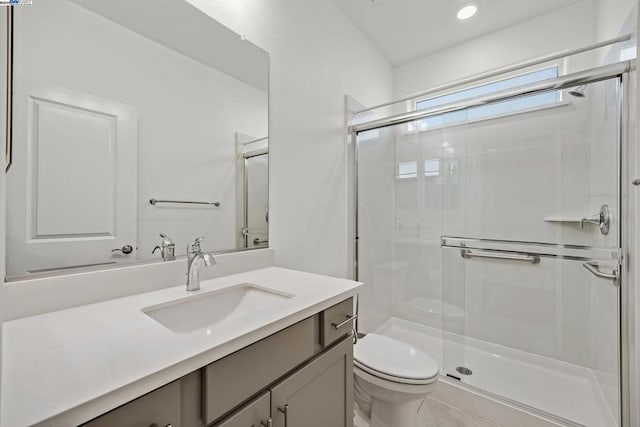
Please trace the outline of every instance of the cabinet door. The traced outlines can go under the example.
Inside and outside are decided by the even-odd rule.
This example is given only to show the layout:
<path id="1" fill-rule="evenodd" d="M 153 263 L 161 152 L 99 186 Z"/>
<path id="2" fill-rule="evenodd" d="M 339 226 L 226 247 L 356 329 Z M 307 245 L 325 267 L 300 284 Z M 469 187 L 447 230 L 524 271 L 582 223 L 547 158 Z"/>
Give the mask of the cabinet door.
<path id="1" fill-rule="evenodd" d="M 266 391 L 258 397 L 247 404 L 231 415 L 227 418 L 218 423 L 213 424 L 213 427 L 268 427 L 270 418 L 270 392 Z"/>
<path id="2" fill-rule="evenodd" d="M 204 420 L 207 425 L 221 418 L 252 396 L 266 388 L 295 368 L 313 357 L 314 351 L 314 325 L 313 318 L 308 318 L 296 324 L 240 350 L 205 367 L 204 372 Z"/>
<path id="3" fill-rule="evenodd" d="M 160 427 L 170 426 L 175 427 L 181 427 L 181 413 L 180 396 L 181 392 L 180 381 L 176 381 L 139 398 L 83 425 L 83 427 L 148 427 L 154 424 Z"/>
<path id="4" fill-rule="evenodd" d="M 353 346 L 351 337 L 347 337 L 325 353 L 304 366 L 271 389 L 272 394 L 271 411 L 275 427 L 353 427 L 353 385 L 352 364 Z"/>

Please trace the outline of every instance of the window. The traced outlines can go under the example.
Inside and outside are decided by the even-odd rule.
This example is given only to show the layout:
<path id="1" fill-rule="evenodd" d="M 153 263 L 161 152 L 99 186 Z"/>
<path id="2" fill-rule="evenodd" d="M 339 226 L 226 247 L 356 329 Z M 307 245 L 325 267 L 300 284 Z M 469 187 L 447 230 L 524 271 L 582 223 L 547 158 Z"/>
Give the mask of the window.
<path id="1" fill-rule="evenodd" d="M 555 104 L 560 102 L 560 91 L 553 91 L 476 107 L 419 120 L 410 130 L 427 130 L 432 128 L 478 120 Z M 504 90 L 557 77 L 558 73 L 558 67 L 554 66 L 525 74 L 489 83 L 436 97 L 422 100 L 416 102 L 416 110 L 432 108 L 455 102 L 469 99 L 498 92 Z"/>
<path id="2" fill-rule="evenodd" d="M 424 160 L 424 173 L 425 177 L 430 177 L 439 176 L 440 174 L 440 160 L 438 159 L 432 159 L 428 160 Z"/>
<path id="3" fill-rule="evenodd" d="M 398 179 L 402 179 L 417 178 L 418 174 L 417 167 L 417 162 L 402 162 L 398 164 Z"/>

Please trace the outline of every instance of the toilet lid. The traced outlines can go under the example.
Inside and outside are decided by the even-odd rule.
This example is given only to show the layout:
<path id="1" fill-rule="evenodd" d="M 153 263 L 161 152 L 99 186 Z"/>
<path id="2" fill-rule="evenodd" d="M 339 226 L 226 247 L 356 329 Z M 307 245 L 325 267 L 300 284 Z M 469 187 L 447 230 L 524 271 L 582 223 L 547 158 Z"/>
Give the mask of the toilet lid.
<path id="1" fill-rule="evenodd" d="M 399 382 L 403 380 L 408 380 L 412 383 L 421 382 L 429 382 L 438 375 L 439 369 L 437 363 L 431 356 L 407 343 L 377 334 L 369 334 L 358 340 L 354 348 L 354 364 L 370 374 Z"/>

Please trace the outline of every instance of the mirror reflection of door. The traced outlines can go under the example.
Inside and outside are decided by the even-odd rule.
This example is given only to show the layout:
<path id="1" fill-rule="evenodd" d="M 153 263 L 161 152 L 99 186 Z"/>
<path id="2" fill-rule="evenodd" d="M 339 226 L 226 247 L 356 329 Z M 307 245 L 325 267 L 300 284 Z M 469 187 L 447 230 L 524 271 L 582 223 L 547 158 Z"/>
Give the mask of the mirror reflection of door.
<path id="1" fill-rule="evenodd" d="M 268 153 L 254 155 L 249 157 L 245 157 L 245 204 L 246 208 L 245 217 L 245 248 L 258 247 L 264 247 L 268 246 Z"/>
<path id="2" fill-rule="evenodd" d="M 13 133 L 20 144 L 15 144 L 13 164 L 7 175 L 8 188 L 7 201 L 12 208 L 7 213 L 7 274 L 12 275 L 127 262 L 135 258 L 136 236 L 137 110 L 131 106 L 84 93 L 17 78 L 14 83 L 14 110 Z M 16 59 L 15 67 L 21 71 L 22 62 Z"/>
<path id="3" fill-rule="evenodd" d="M 237 197 L 238 248 L 261 248 L 268 247 L 268 224 L 269 220 L 268 203 L 268 137 L 258 138 L 238 133 L 236 137 L 238 158 L 237 170 L 238 174 L 237 178 L 238 192 Z"/>

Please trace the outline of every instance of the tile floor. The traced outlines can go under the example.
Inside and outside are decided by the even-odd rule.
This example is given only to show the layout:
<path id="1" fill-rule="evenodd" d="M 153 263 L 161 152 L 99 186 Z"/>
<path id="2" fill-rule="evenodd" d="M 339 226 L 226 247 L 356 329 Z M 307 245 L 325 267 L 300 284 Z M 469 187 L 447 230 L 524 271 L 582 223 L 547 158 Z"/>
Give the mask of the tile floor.
<path id="1" fill-rule="evenodd" d="M 420 414 L 423 427 L 499 427 L 498 425 L 479 417 L 449 405 L 436 399 L 429 397 L 423 404 L 419 413 Z"/>
<path id="2" fill-rule="evenodd" d="M 421 407 L 420 412 L 421 427 L 500 427 L 498 425 L 472 414 L 466 412 L 433 398 L 428 397 Z M 369 427 L 369 421 L 358 411 L 356 411 L 354 422 L 354 427 Z"/>

